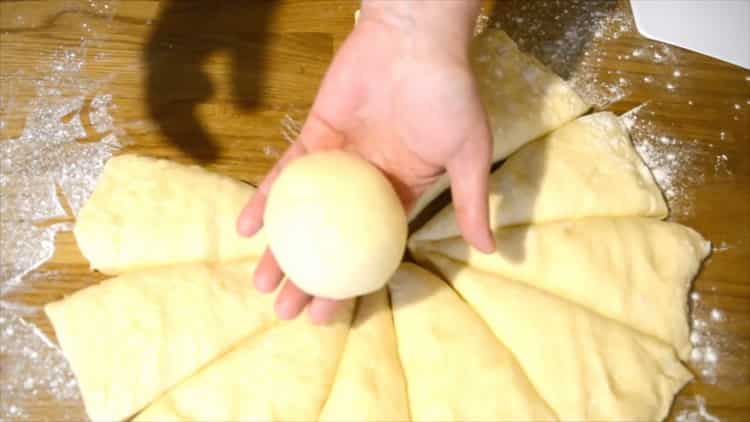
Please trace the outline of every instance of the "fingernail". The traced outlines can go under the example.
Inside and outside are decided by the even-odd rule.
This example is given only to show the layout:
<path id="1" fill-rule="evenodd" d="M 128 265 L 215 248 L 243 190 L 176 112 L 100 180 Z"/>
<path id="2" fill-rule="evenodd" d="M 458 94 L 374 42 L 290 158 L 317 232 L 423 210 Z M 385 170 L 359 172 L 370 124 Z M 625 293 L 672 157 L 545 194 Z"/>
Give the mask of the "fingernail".
<path id="1" fill-rule="evenodd" d="M 272 282 L 270 282 L 268 278 L 261 275 L 256 275 L 254 279 L 254 284 L 257 290 L 263 293 L 272 293 L 275 289 Z"/>
<path id="2" fill-rule="evenodd" d="M 240 235 L 247 236 L 252 236 L 257 230 L 257 225 L 253 221 L 248 218 L 244 218 L 240 217 L 237 222 L 237 230 Z"/>
<path id="3" fill-rule="evenodd" d="M 492 253 L 495 251 L 496 247 L 495 243 L 494 238 L 491 233 L 488 233 L 479 243 L 477 246 L 477 249 L 486 254 Z"/>

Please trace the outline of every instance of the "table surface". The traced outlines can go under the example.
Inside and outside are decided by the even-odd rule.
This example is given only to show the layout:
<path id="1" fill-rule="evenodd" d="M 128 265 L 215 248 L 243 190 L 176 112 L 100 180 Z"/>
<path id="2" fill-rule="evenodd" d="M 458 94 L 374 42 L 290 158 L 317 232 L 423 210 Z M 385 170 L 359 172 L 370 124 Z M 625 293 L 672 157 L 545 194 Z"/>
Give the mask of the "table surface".
<path id="1" fill-rule="evenodd" d="M 213 170 L 256 184 L 289 143 L 312 101 L 318 85 L 336 49 L 351 28 L 357 2 L 345 0 L 262 2 L 145 1 L 0 1 L 0 117 L 3 142 L 20 134 L 35 91 L 31 82 L 50 76 L 40 61 L 65 49 L 78 49 L 86 59 L 77 76 L 89 82 L 89 94 L 111 93 L 117 136 L 129 142 L 123 151 L 203 164 Z M 694 284 L 693 321 L 703 321 L 701 339 L 718 352 L 718 363 L 690 362 L 697 379 L 680 392 L 671 416 L 697 414 L 703 399 L 706 411 L 722 420 L 750 420 L 750 281 L 750 71 L 677 48 L 668 48 L 639 36 L 631 23 L 627 3 L 566 2 L 529 2 L 530 8 L 515 0 L 485 4 L 486 24 L 500 24 L 526 49 L 538 55 L 562 76 L 577 78 L 577 85 L 600 85 L 614 95 L 599 108 L 621 113 L 642 105 L 634 115 L 634 142 L 649 155 L 645 160 L 664 169 L 671 192 L 672 219 L 696 229 L 714 243 L 714 251 Z M 40 306 L 105 278 L 90 272 L 69 231 L 57 235 L 55 256 L 28 276 L 22 287 L 6 293 L 2 300 Z M 79 404 L 62 402 L 42 394 L 22 404 L 32 417 L 55 419 L 63 407 L 76 410 Z M 40 312 L 25 317 L 54 339 L 47 320 Z M 675 152 L 678 161 L 670 165 L 659 158 Z M 550 50 L 556 41 L 561 49 Z"/>

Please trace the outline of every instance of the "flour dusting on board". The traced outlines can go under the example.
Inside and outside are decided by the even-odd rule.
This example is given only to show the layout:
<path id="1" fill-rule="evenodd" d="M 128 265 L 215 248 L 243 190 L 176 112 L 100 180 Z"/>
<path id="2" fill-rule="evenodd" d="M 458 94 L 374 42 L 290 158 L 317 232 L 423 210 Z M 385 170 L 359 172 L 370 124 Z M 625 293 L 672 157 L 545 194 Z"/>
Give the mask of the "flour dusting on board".
<path id="1" fill-rule="evenodd" d="M 38 399 L 53 400 L 60 405 L 55 408 L 56 420 L 84 420 L 84 415 L 79 405 L 80 395 L 76 381 L 66 360 L 57 346 L 48 340 L 38 328 L 12 312 L 18 310 L 14 308 L 8 309 L 0 302 L 0 371 L 4 380 L 0 387 L 0 419 L 7 417 L 13 420 L 35 419 L 25 406 Z"/>
<path id="2" fill-rule="evenodd" d="M 692 408 L 683 410 L 675 416 L 675 422 L 721 422 L 719 418 L 709 413 L 705 405 L 705 399 L 700 395 L 696 395 L 693 402 Z"/>
<path id="3" fill-rule="evenodd" d="M 305 117 L 300 111 L 294 109 L 287 112 L 281 120 L 281 134 L 284 139 L 291 144 L 296 140 L 300 133 Z"/>
<path id="4" fill-rule="evenodd" d="M 80 115 L 85 102 L 84 97 L 58 97 L 46 95 L 32 100 L 24 129 L 18 138 L 0 140 L 0 191 L 4 195 L 0 205 L 0 250 L 4 258 L 0 268 L 0 294 L 19 286 L 24 276 L 50 258 L 54 251 L 54 238 L 57 231 L 71 229 L 71 221 L 92 191 L 96 180 L 106 161 L 121 146 L 116 135 L 112 133 L 103 134 L 96 142 L 80 142 L 88 137 Z M 105 132 L 111 128 L 111 119 L 104 105 L 90 106 L 99 116 L 99 129 Z"/>
<path id="5" fill-rule="evenodd" d="M 85 420 L 76 381 L 61 352 L 32 321 L 40 320 L 40 308 L 4 299 L 43 279 L 51 277 L 53 272 L 32 272 L 52 257 L 55 250 L 55 237 L 58 232 L 71 230 L 75 216 L 92 191 L 96 180 L 105 163 L 123 144 L 123 132 L 118 127 L 112 114 L 116 107 L 116 100 L 105 90 L 107 80 L 94 80 L 85 76 L 90 46 L 96 45 L 117 7 L 117 1 L 70 1 L 65 4 L 66 11 L 100 19 L 84 23 L 79 46 L 58 48 L 38 55 L 28 69 L 24 68 L 3 74 L 0 92 L 0 250 L 0 354 L 0 420 L 40 420 L 47 412 L 36 405 L 39 401 L 57 403 L 54 410 L 55 420 Z M 12 24 L 18 28 L 34 27 L 30 17 L 18 16 Z"/>
<path id="6" fill-rule="evenodd" d="M 692 324 L 690 338 L 693 347 L 690 358 L 691 366 L 696 370 L 696 374 L 703 383 L 716 384 L 718 380 L 718 368 L 721 360 L 722 348 L 728 340 L 717 333 L 715 327 L 726 322 L 727 318 L 723 310 L 708 305 L 701 295 L 696 291 L 691 296 L 691 304 Z"/>
<path id="7" fill-rule="evenodd" d="M 682 67 L 675 48 L 658 42 L 644 43 L 638 34 L 631 16 L 621 2 L 605 0 L 543 0 L 531 2 L 520 0 L 506 0 L 492 19 L 495 25 L 509 34 L 523 51 L 529 52 L 569 82 L 584 99 L 600 110 L 626 99 L 632 93 L 645 90 L 663 93 L 660 97 L 670 98 L 670 102 L 682 102 L 682 107 L 698 107 L 692 99 L 686 98 L 682 88 L 686 79 L 692 76 L 686 68 Z M 669 123 L 659 111 L 660 104 L 646 101 L 623 115 L 621 119 L 630 132 L 634 145 L 662 191 L 670 207 L 670 219 L 683 220 L 694 216 L 697 187 L 710 182 L 731 177 L 735 163 L 726 146 L 735 141 L 728 130 L 719 132 L 716 141 L 708 141 L 706 134 L 696 131 L 696 138 L 675 135 L 669 130 Z M 691 293 L 691 317 L 693 349 L 689 364 L 699 381 L 711 384 L 718 382 L 721 359 L 729 339 L 721 338 L 716 328 L 728 319 L 723 310 L 709 307 L 698 291 Z M 695 396 L 676 416 L 679 422 L 718 421 L 707 409 L 703 397 Z M 735 121 L 742 119 L 749 103 L 731 101 L 725 112 Z M 737 244 L 721 239 L 711 239 L 715 253 L 724 253 Z M 625 71 L 629 68 L 638 69 L 638 73 Z M 620 38 L 625 42 L 611 43 Z"/>
<path id="8" fill-rule="evenodd" d="M 618 3 L 607 0 L 552 0 L 534 1 L 511 0 L 504 2 L 496 19 L 496 26 L 509 34 L 522 50 L 529 52 L 570 83 L 587 102 L 601 109 L 624 98 L 630 91 L 631 82 L 622 77 L 620 70 L 610 70 L 604 73 L 599 71 L 602 62 L 609 57 L 607 51 L 598 47 L 604 42 L 620 38 L 623 34 L 634 31 L 634 23 L 630 14 L 616 7 Z"/>

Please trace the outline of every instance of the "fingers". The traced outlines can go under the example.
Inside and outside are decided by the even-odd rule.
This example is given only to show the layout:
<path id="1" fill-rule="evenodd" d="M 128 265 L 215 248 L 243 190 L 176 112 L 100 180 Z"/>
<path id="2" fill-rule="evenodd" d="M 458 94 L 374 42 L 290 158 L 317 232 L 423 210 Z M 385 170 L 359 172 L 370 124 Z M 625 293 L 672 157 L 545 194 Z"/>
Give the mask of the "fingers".
<path id="1" fill-rule="evenodd" d="M 311 301 L 312 297 L 300 289 L 291 281 L 287 281 L 282 288 L 276 299 L 275 308 L 278 317 L 283 320 L 290 320 L 296 318 L 308 303 Z"/>
<path id="2" fill-rule="evenodd" d="M 337 300 L 318 297 L 315 297 L 310 304 L 308 311 L 311 321 L 315 324 L 323 324 L 329 322 L 334 318 L 336 313 L 339 309 L 342 302 Z"/>
<path id="3" fill-rule="evenodd" d="M 284 168 L 294 159 L 309 152 L 327 149 L 342 148 L 344 141 L 344 137 L 324 121 L 312 110 L 304 125 L 298 138 L 287 150 L 265 177 L 259 186 L 256 192 L 241 212 L 236 225 L 238 233 L 245 236 L 252 236 L 263 226 L 263 215 L 268 194 L 273 183 Z"/>
<path id="4" fill-rule="evenodd" d="M 308 311 L 311 321 L 315 324 L 323 324 L 332 320 L 340 307 L 340 301 L 336 300 L 310 296 L 291 282 L 287 282 L 277 297 L 275 308 L 279 318 L 284 320 L 296 318 L 308 303 L 310 303 Z M 275 290 L 282 281 L 284 276 L 270 249 L 267 249 L 258 264 L 254 276 L 256 289 L 264 293 L 269 293 Z"/>
<path id="5" fill-rule="evenodd" d="M 275 290 L 282 280 L 284 276 L 282 271 L 270 249 L 267 248 L 260 260 L 256 268 L 254 276 L 254 284 L 258 290 L 265 293 L 269 293 Z"/>
<path id="6" fill-rule="evenodd" d="M 291 160 L 307 153 L 304 143 L 297 141 L 289 147 L 284 154 L 264 178 L 255 193 L 241 212 L 237 221 L 237 230 L 239 234 L 246 236 L 252 236 L 262 227 L 263 215 L 268 194 L 271 186 L 282 170 Z"/>
<path id="7" fill-rule="evenodd" d="M 451 180 L 451 189 L 458 225 L 466 241 L 482 252 L 489 253 L 495 251 L 495 243 L 489 225 L 488 196 L 488 187 L 489 171 L 491 164 L 491 139 L 489 130 L 485 124 L 479 132 L 479 135 L 466 141 L 458 153 L 446 167 Z"/>

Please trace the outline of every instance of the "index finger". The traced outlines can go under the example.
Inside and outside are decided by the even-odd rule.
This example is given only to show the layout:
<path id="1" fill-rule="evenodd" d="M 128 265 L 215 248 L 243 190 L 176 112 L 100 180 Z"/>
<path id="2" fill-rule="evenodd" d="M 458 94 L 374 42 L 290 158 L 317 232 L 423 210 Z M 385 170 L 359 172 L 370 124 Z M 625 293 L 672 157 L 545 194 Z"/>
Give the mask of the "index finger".
<path id="1" fill-rule="evenodd" d="M 264 210 L 270 188 L 282 170 L 294 159 L 309 152 L 335 148 L 343 146 L 343 136 L 325 121 L 313 110 L 309 115 L 298 138 L 287 150 L 265 177 L 259 186 L 256 192 L 241 212 L 237 222 L 237 230 L 241 235 L 252 236 L 262 227 Z"/>
<path id="2" fill-rule="evenodd" d="M 246 236 L 252 236 L 262 227 L 263 221 L 263 215 L 270 187 L 283 169 L 291 160 L 305 154 L 307 150 L 304 144 L 298 140 L 287 149 L 284 154 L 264 178 L 253 195 L 243 209 L 240 214 L 237 221 L 237 230 L 239 234 Z"/>

